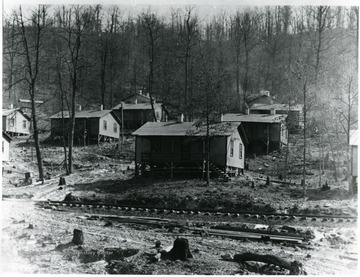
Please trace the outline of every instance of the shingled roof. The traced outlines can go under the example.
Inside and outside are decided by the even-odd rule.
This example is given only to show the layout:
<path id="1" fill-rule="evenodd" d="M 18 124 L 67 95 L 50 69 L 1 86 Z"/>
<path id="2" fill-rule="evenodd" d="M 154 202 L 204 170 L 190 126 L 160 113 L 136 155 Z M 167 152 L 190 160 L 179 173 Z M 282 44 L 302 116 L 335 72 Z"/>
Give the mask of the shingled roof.
<path id="1" fill-rule="evenodd" d="M 277 114 L 273 115 L 269 114 L 232 114 L 228 113 L 230 114 L 224 114 L 223 117 L 223 121 L 226 122 L 248 122 L 269 123 L 279 123 L 285 120 L 287 116 L 288 115 L 281 114 Z"/>
<path id="2" fill-rule="evenodd" d="M 138 104 L 132 103 L 124 103 L 123 109 L 126 110 L 151 110 L 152 108 L 150 103 L 136 103 Z M 113 110 L 121 109 L 121 103 L 113 108 Z M 161 105 L 161 103 L 154 103 L 154 108 L 162 106 Z"/>
<path id="3" fill-rule="evenodd" d="M 302 105 L 294 105 L 289 107 L 287 104 L 261 104 L 255 103 L 257 104 L 253 104 L 250 108 L 250 110 L 269 110 L 273 109 L 278 110 L 288 110 L 290 107 L 290 110 L 294 111 L 296 110 L 300 110 L 302 109 Z"/>
<path id="4" fill-rule="evenodd" d="M 194 122 L 148 122 L 133 133 L 132 134 L 136 136 L 206 136 L 206 126 L 207 125 L 203 124 L 199 126 Z M 227 136 L 232 135 L 239 125 L 239 122 L 221 122 L 219 123 L 215 123 L 210 125 L 210 136 Z"/>
<path id="5" fill-rule="evenodd" d="M 28 121 L 31 121 L 31 118 L 26 114 L 25 114 L 21 108 L 16 108 L 18 109 L 3 109 L 2 112 L 2 116 L 8 116 L 16 113 L 17 112 L 21 113 Z"/>
<path id="6" fill-rule="evenodd" d="M 116 121 L 120 124 L 121 122 L 120 120 L 115 114 L 112 110 L 82 110 L 84 111 L 79 111 L 75 113 L 75 118 L 100 118 L 110 113 L 112 114 Z M 57 119 L 62 118 L 62 113 L 61 111 L 57 113 L 50 117 L 52 119 Z M 64 118 L 68 118 L 71 116 L 70 115 L 69 111 L 63 111 Z"/>

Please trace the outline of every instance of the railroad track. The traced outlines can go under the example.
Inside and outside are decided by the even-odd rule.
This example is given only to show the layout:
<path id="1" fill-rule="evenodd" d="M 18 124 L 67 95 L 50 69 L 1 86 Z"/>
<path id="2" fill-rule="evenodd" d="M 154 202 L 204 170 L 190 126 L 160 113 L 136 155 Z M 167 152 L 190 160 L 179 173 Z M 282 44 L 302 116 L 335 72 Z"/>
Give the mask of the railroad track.
<path id="1" fill-rule="evenodd" d="M 10 199 L 4 199 L 2 200 L 28 202 L 39 206 L 42 208 L 58 210 L 60 207 L 80 209 L 84 208 L 91 209 L 100 209 L 105 211 L 101 214 L 97 213 L 86 213 L 76 218 L 90 220 L 100 220 L 108 222 L 125 223 L 145 225 L 159 227 L 163 230 L 167 229 L 180 228 L 192 234 L 168 233 L 164 235 L 179 236 L 217 236 L 235 239 L 250 239 L 263 241 L 284 242 L 300 244 L 308 239 L 306 232 L 300 231 L 295 228 L 287 226 L 283 226 L 282 231 L 269 229 L 265 229 L 249 228 L 246 224 L 241 227 L 231 227 L 228 225 L 220 225 L 200 228 L 187 226 L 186 223 L 172 219 L 166 218 L 152 217 L 144 214 L 168 215 L 173 214 L 177 215 L 192 216 L 200 215 L 205 216 L 236 217 L 242 217 L 246 218 L 251 217 L 257 219 L 292 220 L 305 220 L 311 218 L 311 220 L 318 219 L 335 222 L 356 222 L 357 217 L 348 215 L 313 215 L 295 214 L 259 213 L 237 212 L 209 210 L 175 209 L 164 209 L 124 205 L 118 205 L 98 203 L 59 201 L 28 200 Z M 113 215 L 105 212 L 110 210 L 115 210 L 131 214 L 132 215 Z M 132 212 L 140 212 L 141 216 L 134 216 Z M 112 224 L 103 226 L 111 226 L 114 224 Z"/>
<path id="2" fill-rule="evenodd" d="M 40 204 L 50 207 L 52 206 L 56 207 L 60 206 L 74 208 L 93 208 L 109 210 L 120 210 L 126 212 L 141 212 L 151 214 L 174 214 L 191 216 L 200 215 L 207 216 L 240 217 L 251 219 L 287 221 L 304 221 L 308 220 L 312 221 L 331 222 L 337 223 L 346 222 L 357 222 L 357 216 L 340 214 L 336 215 L 332 214 L 301 214 L 295 213 L 291 214 L 279 213 L 255 212 L 243 211 L 221 210 L 207 210 L 201 209 L 197 210 L 191 209 L 173 209 L 145 206 L 118 205 L 102 203 L 94 203 L 75 201 L 76 202 L 62 201 L 35 201 Z"/>

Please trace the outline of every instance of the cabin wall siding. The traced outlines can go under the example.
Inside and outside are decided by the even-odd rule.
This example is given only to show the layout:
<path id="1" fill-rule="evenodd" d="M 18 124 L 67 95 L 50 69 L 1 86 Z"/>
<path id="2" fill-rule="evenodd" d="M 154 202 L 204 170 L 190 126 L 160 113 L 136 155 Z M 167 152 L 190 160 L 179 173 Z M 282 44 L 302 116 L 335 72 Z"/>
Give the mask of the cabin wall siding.
<path id="1" fill-rule="evenodd" d="M 351 173 L 352 177 L 357 177 L 358 175 L 358 147 L 356 145 L 352 145 L 354 146 L 351 146 Z"/>
<path id="2" fill-rule="evenodd" d="M 99 134 L 102 135 L 109 137 L 118 138 L 119 138 L 119 134 L 120 128 L 119 124 L 115 121 L 114 117 L 113 117 L 110 113 L 106 115 L 97 120 L 99 121 Z M 107 128 L 105 131 L 104 126 L 104 119 L 106 122 Z M 116 124 L 116 132 L 114 132 L 114 124 Z"/>
<path id="3" fill-rule="evenodd" d="M 243 142 L 238 132 L 233 132 L 235 133 L 231 136 L 227 137 L 227 154 L 226 159 L 227 157 L 226 165 L 232 167 L 240 168 L 243 169 L 244 167 L 245 151 L 245 147 Z M 231 141 L 233 141 L 234 148 L 233 151 L 233 155 L 231 158 Z M 241 159 L 239 158 L 240 144 L 241 142 L 242 148 L 242 154 Z"/>
<path id="4" fill-rule="evenodd" d="M 8 141 L 3 137 L 2 138 L 2 161 L 9 161 L 10 159 L 10 142 Z"/>

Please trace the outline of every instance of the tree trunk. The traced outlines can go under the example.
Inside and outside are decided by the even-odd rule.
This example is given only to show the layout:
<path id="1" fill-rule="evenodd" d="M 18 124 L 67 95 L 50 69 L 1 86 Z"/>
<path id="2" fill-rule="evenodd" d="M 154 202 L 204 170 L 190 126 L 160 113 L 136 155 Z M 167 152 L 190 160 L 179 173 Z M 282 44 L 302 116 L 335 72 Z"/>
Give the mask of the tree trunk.
<path id="1" fill-rule="evenodd" d="M 44 179 L 43 164 L 41 155 L 40 144 L 39 140 L 37 123 L 36 114 L 36 108 L 34 96 L 35 91 L 35 87 L 33 84 L 32 87 L 31 100 L 32 112 L 33 130 L 33 134 L 36 152 L 36 156 L 37 160 L 39 174 L 39 178 L 42 182 Z"/>
<path id="2" fill-rule="evenodd" d="M 238 262 L 253 261 L 267 263 L 276 265 L 282 268 L 288 269 L 290 271 L 290 275 L 306 275 L 305 271 L 303 270 L 302 265 L 301 263 L 296 261 L 292 262 L 287 261 L 281 258 L 271 255 L 262 255 L 250 253 L 245 253 L 241 254 L 238 254 L 234 255 L 234 260 Z"/>

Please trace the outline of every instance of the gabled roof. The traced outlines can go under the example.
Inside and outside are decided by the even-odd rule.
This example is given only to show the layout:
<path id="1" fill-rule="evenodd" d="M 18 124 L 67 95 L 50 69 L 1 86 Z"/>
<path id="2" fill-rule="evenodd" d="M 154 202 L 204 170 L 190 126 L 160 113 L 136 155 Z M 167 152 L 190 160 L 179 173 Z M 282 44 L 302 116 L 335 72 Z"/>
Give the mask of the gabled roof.
<path id="1" fill-rule="evenodd" d="M 131 134 L 137 136 L 206 136 L 206 125 L 201 125 L 197 127 L 195 122 L 148 122 Z M 210 136 L 228 136 L 233 134 L 235 130 L 237 130 L 239 123 L 231 122 L 222 122 L 218 123 L 210 124 Z"/>
<path id="2" fill-rule="evenodd" d="M 278 110 L 289 110 L 289 106 L 286 104 L 264 104 L 254 103 L 250 108 L 250 110 L 269 110 L 273 109 Z M 299 110 L 299 111 L 302 110 L 302 105 L 298 104 L 296 105 L 290 106 L 290 110 L 296 111 Z"/>
<path id="3" fill-rule="evenodd" d="M 31 121 L 30 117 L 23 112 L 21 108 L 16 108 L 18 109 L 3 109 L 2 112 L 2 116 L 8 116 L 16 113 L 17 112 L 21 113 L 28 121 Z"/>
<path id="4" fill-rule="evenodd" d="M 112 110 L 85 110 L 83 111 L 79 111 L 75 113 L 75 118 L 101 118 L 106 115 L 110 113 L 112 114 L 112 115 L 119 124 L 120 124 L 121 121 L 118 118 L 113 112 Z M 61 111 L 57 113 L 50 117 L 52 119 L 57 119 L 62 118 L 62 113 Z M 69 111 L 64 111 L 63 114 L 64 114 L 64 118 L 68 118 L 71 116 L 70 115 Z"/>
<path id="5" fill-rule="evenodd" d="M 152 110 L 151 103 L 136 103 L 138 104 L 132 103 L 124 103 L 123 109 L 126 110 Z M 121 103 L 113 108 L 113 110 L 121 109 Z M 161 103 L 154 103 L 154 108 L 157 107 L 161 107 Z"/>
<path id="6" fill-rule="evenodd" d="M 355 146 L 359 145 L 359 131 L 357 130 L 350 130 L 350 138 L 349 145 L 355 145 L 353 146 L 357 145 Z"/>
<path id="7" fill-rule="evenodd" d="M 8 135 L 3 131 L 2 132 L 2 137 L 10 143 L 11 139 L 12 140 L 10 136 Z"/>
<path id="8" fill-rule="evenodd" d="M 230 114 L 224 114 L 223 117 L 223 121 L 226 122 L 247 122 L 268 123 L 280 123 L 286 119 L 287 115 L 283 114 L 277 114 L 273 115 L 269 114 L 234 114 L 228 113 Z"/>
<path id="9" fill-rule="evenodd" d="M 134 96 L 138 96 L 142 97 L 147 100 L 150 101 L 150 97 L 144 94 L 136 92 L 137 93 L 134 93 L 122 99 L 122 101 L 125 101 L 130 98 Z M 152 97 L 153 100 L 156 100 L 154 99 L 156 98 Z"/>

